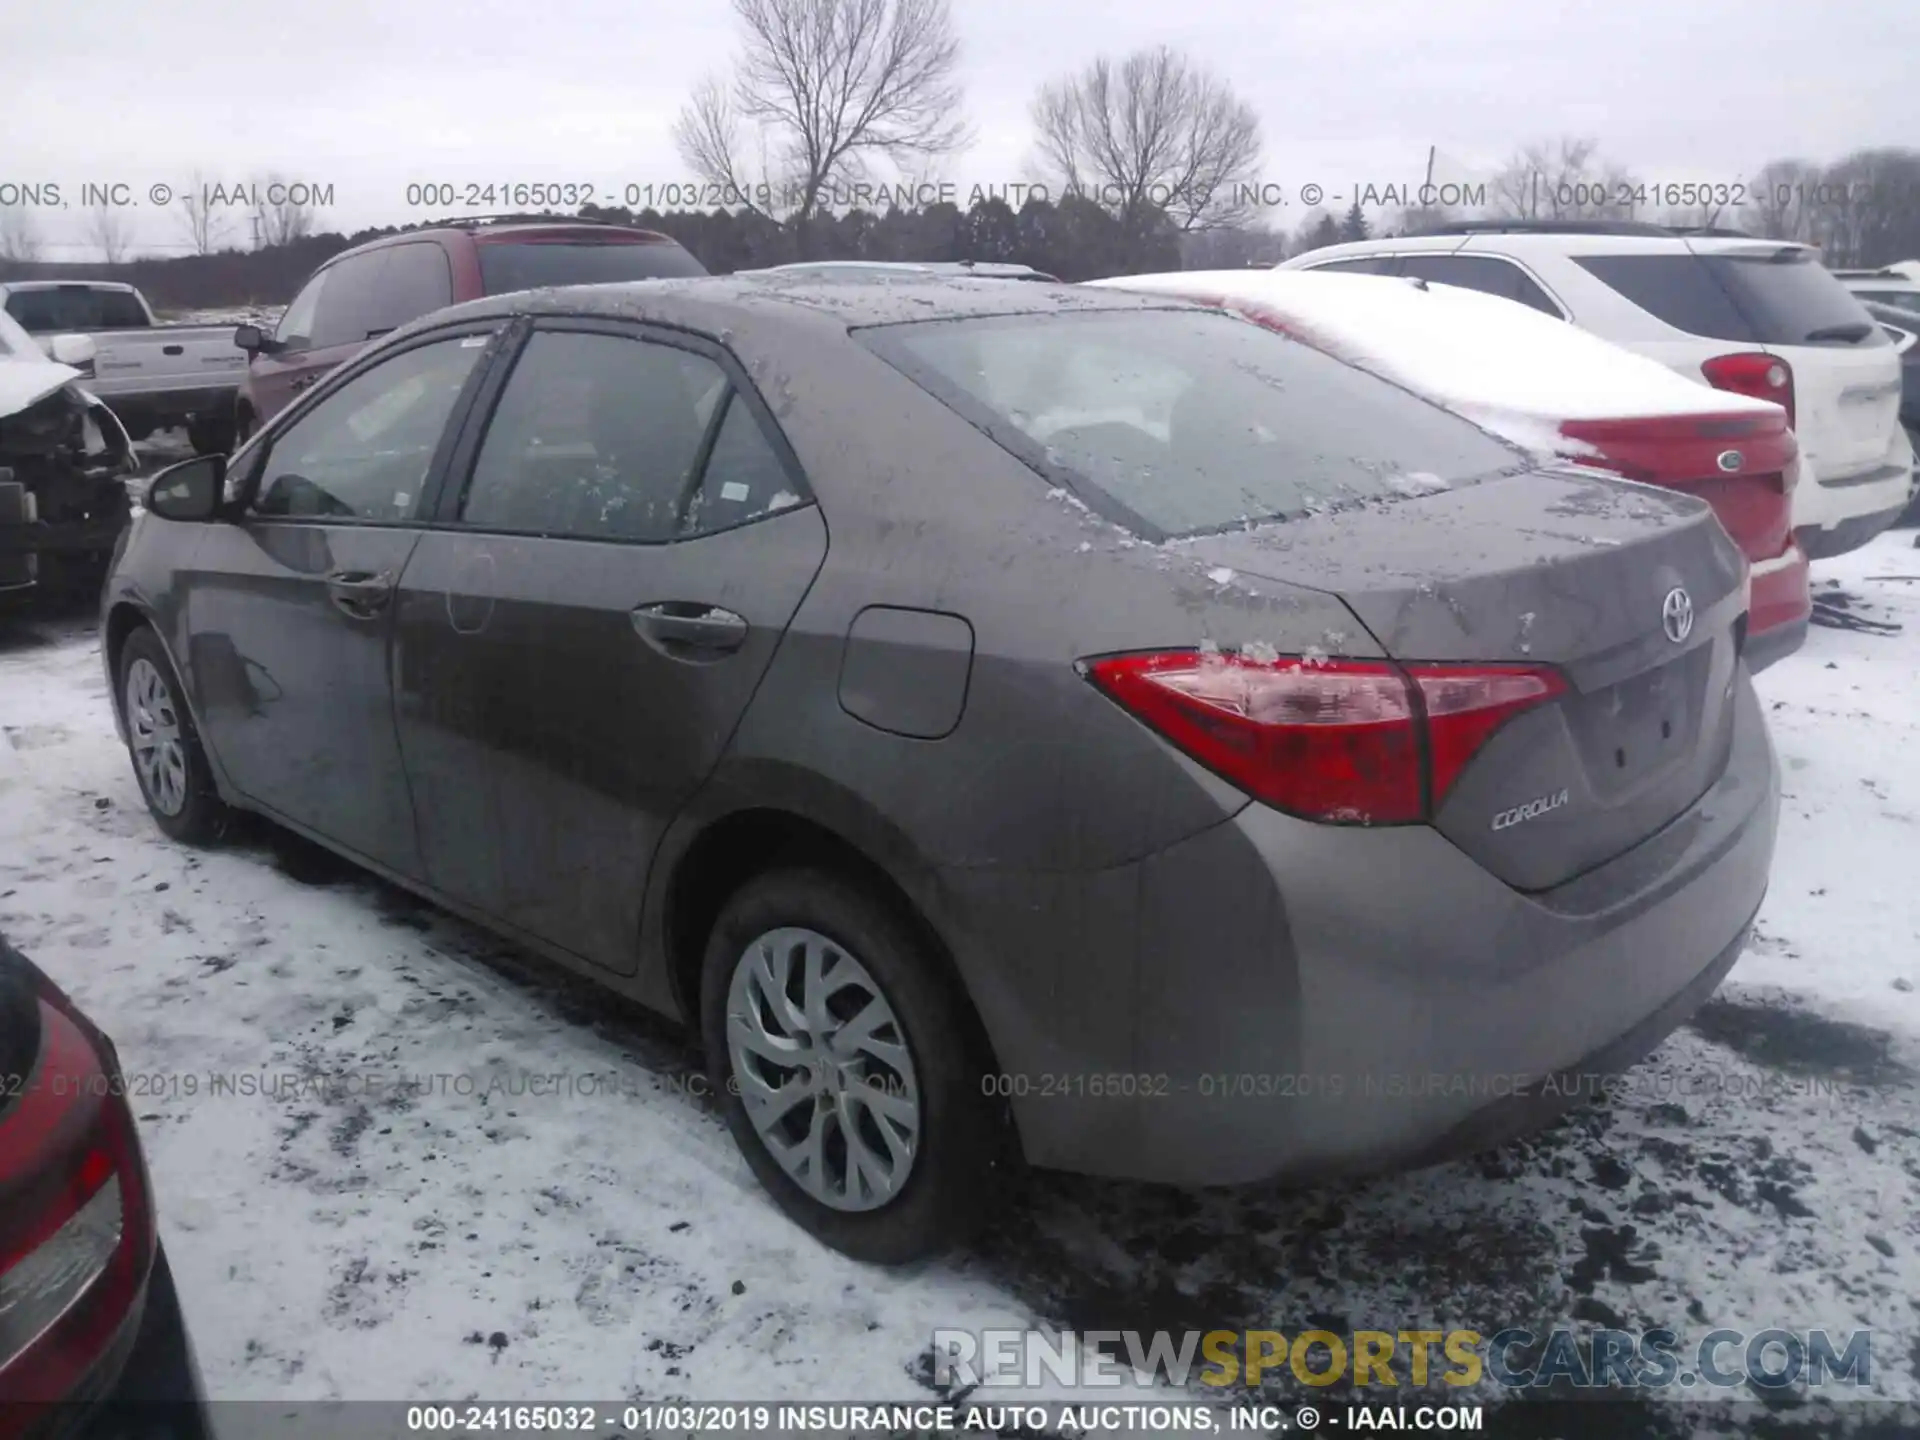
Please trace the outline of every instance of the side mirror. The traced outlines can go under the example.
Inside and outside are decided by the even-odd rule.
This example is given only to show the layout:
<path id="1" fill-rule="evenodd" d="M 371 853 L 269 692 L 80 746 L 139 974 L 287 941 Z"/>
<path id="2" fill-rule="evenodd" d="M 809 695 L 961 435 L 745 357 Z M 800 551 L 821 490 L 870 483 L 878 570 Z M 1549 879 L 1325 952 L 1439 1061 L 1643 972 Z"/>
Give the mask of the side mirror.
<path id="1" fill-rule="evenodd" d="M 258 325 L 248 323 L 237 326 L 234 333 L 234 345 L 251 355 L 269 353 L 278 348 L 271 339 Z"/>
<path id="2" fill-rule="evenodd" d="M 90 336 L 73 332 L 53 335 L 49 344 L 49 357 L 55 362 L 91 373 L 97 356 L 96 341 Z"/>
<path id="3" fill-rule="evenodd" d="M 180 521 L 206 521 L 214 518 L 219 506 L 226 474 L 226 456 L 217 454 L 197 457 L 173 465 L 155 475 L 144 502 L 148 510 L 164 519 Z"/>

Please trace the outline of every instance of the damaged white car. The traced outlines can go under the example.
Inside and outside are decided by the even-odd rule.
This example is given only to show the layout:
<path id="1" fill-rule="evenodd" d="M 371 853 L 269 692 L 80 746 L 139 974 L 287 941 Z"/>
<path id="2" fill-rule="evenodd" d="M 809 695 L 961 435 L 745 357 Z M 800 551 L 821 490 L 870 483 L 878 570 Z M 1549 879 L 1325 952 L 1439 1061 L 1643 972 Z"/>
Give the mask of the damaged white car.
<path id="1" fill-rule="evenodd" d="M 46 581 L 75 589 L 99 583 L 131 510 L 127 481 L 138 466 L 128 434 L 110 408 L 84 387 L 93 361 L 93 341 L 81 335 L 58 335 L 50 341 L 51 360 L 17 322 L 0 312 L 0 604 Z"/>

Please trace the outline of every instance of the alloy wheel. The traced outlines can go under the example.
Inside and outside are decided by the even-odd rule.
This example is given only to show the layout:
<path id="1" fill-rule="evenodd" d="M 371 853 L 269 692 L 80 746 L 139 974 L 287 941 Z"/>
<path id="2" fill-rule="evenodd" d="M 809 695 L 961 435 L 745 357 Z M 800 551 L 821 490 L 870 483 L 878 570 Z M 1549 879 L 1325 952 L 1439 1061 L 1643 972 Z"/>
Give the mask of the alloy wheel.
<path id="1" fill-rule="evenodd" d="M 726 1032 L 733 1079 L 753 1129 L 775 1162 L 808 1196 L 837 1211 L 856 1212 L 880 1209 L 901 1192 L 918 1154 L 923 1116 L 917 1074 L 904 1029 L 872 974 L 844 946 L 811 929 L 792 927 L 767 931 L 749 944 L 734 966 L 727 999 Z"/>
<path id="2" fill-rule="evenodd" d="M 136 657 L 128 668 L 125 692 L 125 707 L 135 768 L 150 804 L 169 818 L 180 814 L 187 802 L 187 760 L 178 711 L 168 682 L 148 659 Z"/>

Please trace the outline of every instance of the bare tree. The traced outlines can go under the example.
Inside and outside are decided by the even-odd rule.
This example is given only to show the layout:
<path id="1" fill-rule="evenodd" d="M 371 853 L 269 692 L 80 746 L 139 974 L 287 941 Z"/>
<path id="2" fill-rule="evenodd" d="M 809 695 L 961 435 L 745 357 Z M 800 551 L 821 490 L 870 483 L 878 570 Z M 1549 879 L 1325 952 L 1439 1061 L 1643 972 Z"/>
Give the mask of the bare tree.
<path id="1" fill-rule="evenodd" d="M 1766 164 L 1746 185 L 1747 202 L 1740 213 L 1744 226 L 1767 238 L 1790 240 L 1811 239 L 1811 216 L 1822 172 L 1818 166 L 1799 159 L 1781 159 Z"/>
<path id="2" fill-rule="evenodd" d="M 249 182 L 255 238 L 261 247 L 270 248 L 289 244 L 314 232 L 317 216 L 313 205 L 306 198 L 306 187 L 276 172 Z"/>
<path id="3" fill-rule="evenodd" d="M 132 236 L 125 208 L 102 200 L 93 207 L 88 223 L 88 235 L 100 249 L 103 261 L 109 265 L 118 265 L 126 256 Z"/>
<path id="4" fill-rule="evenodd" d="M 1506 218 L 1538 220 L 1632 219 L 1637 183 L 1626 167 L 1600 159 L 1597 140 L 1564 136 L 1555 142 L 1537 142 L 1521 149 L 1493 179 L 1488 197 L 1496 214 Z"/>
<path id="5" fill-rule="evenodd" d="M 1118 62 L 1100 56 L 1079 72 L 1041 87 L 1030 111 L 1043 167 L 1070 190 L 1090 195 L 1136 233 L 1152 216 L 1164 213 L 1181 232 L 1244 223 L 1255 217 L 1261 148 L 1259 116 L 1219 78 L 1165 45 L 1137 51 Z"/>
<path id="6" fill-rule="evenodd" d="M 962 149 L 972 138 L 960 112 L 964 93 L 955 77 L 960 52 L 946 0 L 731 0 L 745 34 L 745 47 L 731 74 L 703 79 L 677 119 L 672 133 L 682 158 L 703 181 L 720 189 L 723 204 L 807 221 L 832 200 L 836 189 L 868 179 L 870 163 L 882 159 L 899 172 Z"/>
<path id="7" fill-rule="evenodd" d="M 23 206 L 0 207 L 0 260 L 27 262 L 37 259 L 40 252 L 39 238 L 29 210 Z"/>
<path id="8" fill-rule="evenodd" d="M 207 255 L 213 252 L 225 232 L 225 217 L 210 202 L 211 186 L 202 173 L 196 169 L 187 189 L 178 199 L 182 225 L 196 255 Z"/>

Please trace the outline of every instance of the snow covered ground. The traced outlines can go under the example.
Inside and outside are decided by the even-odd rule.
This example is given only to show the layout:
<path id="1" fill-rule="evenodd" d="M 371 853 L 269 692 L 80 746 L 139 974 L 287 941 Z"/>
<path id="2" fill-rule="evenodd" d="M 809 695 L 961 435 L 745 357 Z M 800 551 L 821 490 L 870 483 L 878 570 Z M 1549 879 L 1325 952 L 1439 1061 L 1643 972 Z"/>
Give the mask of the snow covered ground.
<path id="1" fill-rule="evenodd" d="M 1581 1110 L 1547 1134 L 1468 1163 L 1361 1187 L 1198 1195 L 1052 1176 L 1027 1178 L 992 1235 L 969 1253 L 898 1273 L 871 1271 L 824 1251 L 776 1215 L 689 1080 L 690 1055 L 671 1030 L 294 840 L 255 826 L 226 848 L 200 853 L 165 843 L 148 819 L 112 724 L 94 635 L 85 617 L 0 624 L 0 929 L 74 994 L 118 1041 L 156 1180 L 162 1227 L 213 1393 L 228 1398 L 927 1398 L 924 1358 L 935 1327 L 1384 1329 L 1619 1324 L 1681 1331 L 1873 1327 L 1876 1387 L 1920 1397 L 1920 765 L 1920 555 L 1908 530 L 1817 569 L 1821 618 L 1804 651 L 1761 677 L 1788 790 L 1775 876 L 1755 943 L 1714 1002 L 1635 1074 L 1633 1094 Z M 1620 1411 L 1608 1435 L 1665 1433 Z M 527 1075 L 564 1077 L 532 1095 Z"/>

